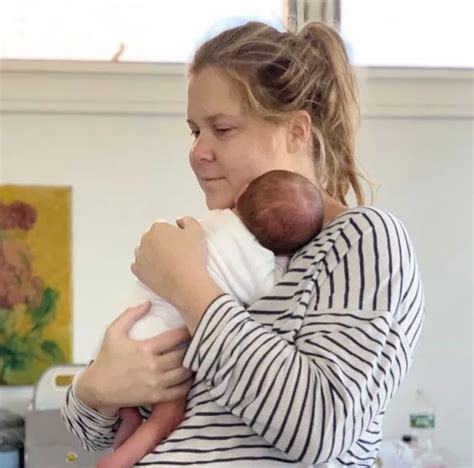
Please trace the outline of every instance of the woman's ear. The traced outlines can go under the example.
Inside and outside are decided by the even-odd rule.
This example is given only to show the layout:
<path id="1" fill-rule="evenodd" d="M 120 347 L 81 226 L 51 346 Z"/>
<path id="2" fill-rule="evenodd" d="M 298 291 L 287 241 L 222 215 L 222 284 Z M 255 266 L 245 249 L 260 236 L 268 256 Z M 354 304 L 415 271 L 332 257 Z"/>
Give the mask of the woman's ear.
<path id="1" fill-rule="evenodd" d="M 288 149 L 290 153 L 299 153 L 303 147 L 305 149 L 310 141 L 311 131 L 311 118 L 308 112 L 304 110 L 293 112 L 287 123 L 287 128 L 288 132 L 287 136 L 288 140 Z"/>

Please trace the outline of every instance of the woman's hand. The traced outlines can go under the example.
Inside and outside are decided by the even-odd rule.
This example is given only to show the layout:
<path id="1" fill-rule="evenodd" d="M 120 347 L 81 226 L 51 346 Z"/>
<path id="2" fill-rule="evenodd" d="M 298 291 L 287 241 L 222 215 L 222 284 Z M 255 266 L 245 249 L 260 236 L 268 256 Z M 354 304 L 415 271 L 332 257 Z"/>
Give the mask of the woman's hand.
<path id="1" fill-rule="evenodd" d="M 171 350 L 190 339 L 188 331 L 184 328 L 167 331 L 155 337 L 141 341 L 135 341 L 128 338 L 128 333 L 134 322 L 145 315 L 150 307 L 150 302 L 140 306 L 129 308 L 123 313 L 107 328 L 99 353 L 94 361 L 79 378 L 76 388 L 78 398 L 88 406 L 110 416 L 116 413 L 119 407 L 136 406 L 174 400 L 186 395 L 192 382 L 192 372 L 180 366 L 186 349 Z"/>
<path id="2" fill-rule="evenodd" d="M 180 228 L 165 222 L 155 222 L 151 227 L 142 237 L 139 245 L 135 250 L 135 260 L 131 268 L 137 278 L 165 300 L 174 304 L 181 295 L 188 293 L 188 288 L 193 286 L 197 277 L 202 274 L 207 275 L 206 263 L 207 257 L 207 250 L 204 233 L 198 221 L 192 218 L 183 218 L 177 221 Z"/>
<path id="3" fill-rule="evenodd" d="M 222 292 L 209 275 L 206 267 L 207 255 L 207 249 L 204 232 L 198 221 L 188 216 L 177 221 L 178 227 L 162 222 L 155 222 L 152 226 L 142 237 L 140 244 L 135 251 L 135 260 L 131 268 L 136 277 L 160 296 L 174 305 L 181 313 L 191 333 L 195 330 L 202 314 L 209 303 Z"/>

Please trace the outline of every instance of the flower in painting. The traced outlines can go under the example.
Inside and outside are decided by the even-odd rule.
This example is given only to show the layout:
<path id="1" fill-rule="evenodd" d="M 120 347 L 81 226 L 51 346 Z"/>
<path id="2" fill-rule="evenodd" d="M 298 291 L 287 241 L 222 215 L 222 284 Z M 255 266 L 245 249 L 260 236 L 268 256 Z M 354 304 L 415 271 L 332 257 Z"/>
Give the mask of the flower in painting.
<path id="1" fill-rule="evenodd" d="M 18 200 L 8 206 L 0 202 L 0 384 L 26 384 L 35 380 L 46 368 L 55 363 L 64 362 L 64 354 L 56 342 L 43 339 L 43 329 L 54 320 L 57 291 L 45 286 L 43 280 L 34 273 L 34 259 L 26 241 L 15 236 L 15 232 L 32 230 L 37 218 L 36 210 L 30 205 Z"/>

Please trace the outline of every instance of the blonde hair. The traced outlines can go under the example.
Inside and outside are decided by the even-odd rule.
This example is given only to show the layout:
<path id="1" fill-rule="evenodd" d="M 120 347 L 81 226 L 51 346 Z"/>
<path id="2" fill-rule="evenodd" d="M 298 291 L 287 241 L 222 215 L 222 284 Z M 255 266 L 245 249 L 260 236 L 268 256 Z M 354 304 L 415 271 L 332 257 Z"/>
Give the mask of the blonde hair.
<path id="1" fill-rule="evenodd" d="M 310 115 L 312 123 L 312 149 L 314 156 L 318 181 L 322 190 L 347 206 L 346 195 L 351 187 L 359 205 L 364 204 L 365 199 L 359 178 L 366 179 L 355 166 L 355 137 L 360 118 L 357 83 L 342 40 L 335 30 L 321 22 L 308 22 L 297 34 L 290 32 L 281 32 L 270 26 L 257 22 L 251 22 L 225 31 L 201 45 L 195 54 L 189 69 L 190 76 L 209 66 L 217 67 L 228 75 L 238 87 L 245 107 L 252 114 L 274 123 L 284 122 L 293 112 L 304 110 Z"/>

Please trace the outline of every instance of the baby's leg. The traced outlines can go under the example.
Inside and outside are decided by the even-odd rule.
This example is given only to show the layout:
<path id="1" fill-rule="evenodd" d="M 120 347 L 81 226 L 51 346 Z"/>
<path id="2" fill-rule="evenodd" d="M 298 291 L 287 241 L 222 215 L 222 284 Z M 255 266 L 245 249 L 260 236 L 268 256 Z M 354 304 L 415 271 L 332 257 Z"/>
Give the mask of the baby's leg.
<path id="1" fill-rule="evenodd" d="M 139 412 L 138 408 L 134 407 L 120 408 L 120 417 L 121 421 L 117 432 L 115 436 L 113 446 L 114 450 L 121 446 L 125 441 L 131 437 L 140 426 L 143 421 L 142 417 Z M 101 458 L 97 464 L 97 468 L 111 468 L 115 466 L 114 454 L 108 455 Z"/>
<path id="2" fill-rule="evenodd" d="M 141 414 L 139 412 L 138 408 L 134 407 L 129 407 L 125 408 L 120 408 L 120 416 L 121 422 L 118 430 L 116 434 L 114 439 L 113 448 L 116 449 L 122 445 L 127 439 L 131 437 L 140 426 L 143 421 Z"/>
<path id="3" fill-rule="evenodd" d="M 183 419 L 185 408 L 186 398 L 182 398 L 171 402 L 165 402 L 154 405 L 150 418 L 138 427 L 134 434 L 109 456 L 102 458 L 96 468 L 127 468 L 131 467 L 145 456 L 156 448 L 158 444 L 173 431 Z"/>

